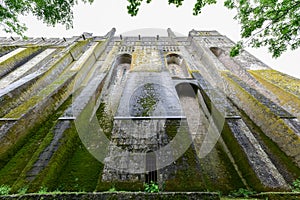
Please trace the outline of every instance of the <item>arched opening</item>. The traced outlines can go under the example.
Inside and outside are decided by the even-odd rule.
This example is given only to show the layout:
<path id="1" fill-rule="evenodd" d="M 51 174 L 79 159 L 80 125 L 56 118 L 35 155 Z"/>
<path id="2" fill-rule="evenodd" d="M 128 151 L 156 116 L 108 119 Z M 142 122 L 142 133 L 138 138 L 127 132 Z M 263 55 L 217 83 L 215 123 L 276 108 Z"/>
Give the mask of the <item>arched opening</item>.
<path id="1" fill-rule="evenodd" d="M 218 47 L 211 47 L 210 49 L 211 51 L 218 59 L 227 69 L 232 70 L 238 71 L 240 68 L 236 62 L 226 53 L 225 52 L 224 50 Z"/>
<path id="2" fill-rule="evenodd" d="M 217 47 L 211 47 L 210 49 L 215 56 L 218 57 L 224 52 L 223 50 Z"/>
<path id="3" fill-rule="evenodd" d="M 123 54 L 119 56 L 116 60 L 116 66 L 117 66 L 115 70 L 116 72 L 115 76 L 121 81 L 123 81 L 126 77 L 127 74 L 130 69 L 131 62 L 132 60 L 132 56 L 129 54 Z"/>
<path id="4" fill-rule="evenodd" d="M 168 54 L 166 57 L 167 66 L 172 77 L 175 78 L 191 78 L 190 74 L 188 73 L 187 66 L 184 60 L 180 55 L 173 53 L 172 54 Z"/>
<path id="5" fill-rule="evenodd" d="M 123 64 L 131 64 L 132 56 L 129 54 L 123 54 L 119 55 L 116 59 L 116 65 Z"/>
<path id="6" fill-rule="evenodd" d="M 116 59 L 114 65 L 114 70 L 112 78 L 113 78 L 113 84 L 122 84 L 122 83 L 125 79 L 128 72 L 129 72 L 132 59 L 132 56 L 129 54 L 120 54 Z"/>
<path id="7" fill-rule="evenodd" d="M 199 114 L 201 109 L 199 103 L 197 95 L 201 95 L 200 94 L 198 86 L 191 83 L 183 82 L 185 83 L 179 83 L 176 87 L 177 94 L 179 98 L 183 112 L 186 117 L 188 123 L 189 129 L 189 131 L 192 137 L 193 137 L 198 134 L 199 128 L 199 122 L 201 121 L 201 117 Z"/>
<path id="8" fill-rule="evenodd" d="M 149 184 L 149 183 L 153 182 L 157 182 L 157 171 L 156 160 L 156 156 L 154 152 L 153 151 L 149 151 L 148 153 L 147 151 L 146 158 L 146 167 L 145 182 Z"/>
<path id="9" fill-rule="evenodd" d="M 110 75 L 110 80 L 107 86 L 106 92 L 107 94 L 105 100 L 107 102 L 107 106 L 111 109 L 112 113 L 116 113 L 118 106 L 118 104 L 121 98 L 122 92 L 125 86 L 128 74 L 130 70 L 131 63 L 132 57 L 130 54 L 122 54 L 118 56 L 117 56 L 113 64 L 112 69 L 113 70 L 111 74 Z"/>
<path id="10" fill-rule="evenodd" d="M 176 85 L 176 90 L 179 97 L 184 96 L 188 96 L 193 97 L 195 98 L 199 88 L 198 86 L 192 83 L 188 83 L 186 82 L 184 83 L 180 83 Z"/>
<path id="11" fill-rule="evenodd" d="M 247 70 L 247 63 L 242 63 L 237 59 L 230 57 L 229 53 L 222 49 L 217 47 L 211 47 L 210 49 L 211 51 L 225 67 L 226 68 L 242 80 L 247 82 L 247 84 L 255 88 L 260 92 L 267 95 L 268 97 L 269 94 L 261 85 Z M 272 97 L 269 96 L 271 99 Z"/>

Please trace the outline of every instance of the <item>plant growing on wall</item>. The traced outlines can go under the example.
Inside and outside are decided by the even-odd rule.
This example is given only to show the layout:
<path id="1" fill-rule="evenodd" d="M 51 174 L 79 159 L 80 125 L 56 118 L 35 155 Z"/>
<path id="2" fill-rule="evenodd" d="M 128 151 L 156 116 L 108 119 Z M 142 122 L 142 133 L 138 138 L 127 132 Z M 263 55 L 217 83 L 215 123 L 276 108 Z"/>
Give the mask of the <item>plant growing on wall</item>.
<path id="1" fill-rule="evenodd" d="M 149 183 L 145 183 L 144 185 L 145 189 L 144 188 L 145 192 L 151 193 L 155 193 L 160 192 L 158 184 L 152 181 L 148 184 Z"/>
<path id="2" fill-rule="evenodd" d="M 256 194 L 256 192 L 248 189 L 241 188 L 233 192 L 232 193 L 230 196 L 237 197 L 244 197 L 248 198 L 250 196 L 254 194 Z"/>
<path id="3" fill-rule="evenodd" d="M 9 186 L 5 185 L 1 185 L 0 188 L 0 195 L 8 195 L 11 189 Z"/>
<path id="4" fill-rule="evenodd" d="M 159 100 L 156 90 L 158 86 L 149 82 L 138 89 L 137 94 L 138 92 L 139 96 L 133 96 L 134 98 L 132 99 L 131 108 L 132 106 L 131 114 L 132 116 L 143 117 L 151 116 L 156 108 L 156 106 Z"/>
<path id="5" fill-rule="evenodd" d="M 299 178 L 295 180 L 292 184 L 292 191 L 295 192 L 300 192 L 300 176 Z"/>

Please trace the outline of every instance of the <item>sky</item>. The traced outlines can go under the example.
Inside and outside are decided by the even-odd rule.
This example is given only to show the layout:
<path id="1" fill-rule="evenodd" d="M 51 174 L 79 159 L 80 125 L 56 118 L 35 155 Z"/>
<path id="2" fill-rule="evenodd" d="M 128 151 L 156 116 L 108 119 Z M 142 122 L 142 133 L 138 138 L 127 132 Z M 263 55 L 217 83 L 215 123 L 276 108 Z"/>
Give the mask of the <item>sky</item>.
<path id="1" fill-rule="evenodd" d="M 220 34 L 225 35 L 236 43 L 240 38 L 240 25 L 233 18 L 235 15 L 234 11 L 226 9 L 223 5 L 223 0 L 219 0 L 217 4 L 205 7 L 200 15 L 196 16 L 192 16 L 192 11 L 195 0 L 185 0 L 182 6 L 177 8 L 173 5 L 168 5 L 168 0 L 154 0 L 149 4 L 143 3 L 136 17 L 131 17 L 127 12 L 128 0 L 94 0 L 94 4 L 83 4 L 81 1 L 74 9 L 73 29 L 66 30 L 64 26 L 58 24 L 56 27 L 48 26 L 39 21 L 33 15 L 18 18 L 27 25 L 28 29 L 25 35 L 31 37 L 69 37 L 81 35 L 84 32 L 93 33 L 94 36 L 103 36 L 114 27 L 116 28 L 116 36 L 127 32 L 139 29 L 148 29 L 142 32 L 141 36 L 151 32 L 149 28 L 156 28 L 156 32 L 153 33 L 153 36 L 167 34 L 166 29 L 170 28 L 175 32 L 187 36 L 189 31 L 193 29 L 198 30 L 217 30 Z M 254 49 L 250 48 L 246 48 L 246 50 L 272 68 L 290 75 L 300 78 L 300 66 L 297 62 L 300 57 L 300 49 L 293 51 L 288 51 L 279 58 L 273 59 L 267 48 Z M 0 36 L 12 36 L 7 34 L 0 30 Z M 137 34 L 139 31 L 135 31 Z"/>

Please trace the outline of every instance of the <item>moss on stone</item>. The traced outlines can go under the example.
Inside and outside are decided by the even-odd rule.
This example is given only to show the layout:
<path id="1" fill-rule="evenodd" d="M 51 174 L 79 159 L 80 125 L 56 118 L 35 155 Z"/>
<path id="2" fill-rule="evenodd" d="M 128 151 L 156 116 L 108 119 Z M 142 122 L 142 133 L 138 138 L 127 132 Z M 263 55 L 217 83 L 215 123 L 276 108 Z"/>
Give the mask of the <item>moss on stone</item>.
<path id="1" fill-rule="evenodd" d="M 224 193 L 228 193 L 232 190 L 245 187 L 242 182 L 240 178 L 234 168 L 229 158 L 219 143 L 217 143 L 210 153 L 203 158 L 198 157 L 193 144 L 189 147 L 187 151 L 178 159 L 174 163 L 174 167 L 169 168 L 171 169 L 175 168 L 175 170 L 165 184 L 165 190 L 168 191 L 221 191 Z M 178 132 L 179 126 L 184 125 L 178 120 L 167 120 L 165 127 L 166 133 L 168 136 L 169 140 L 171 140 L 175 137 Z"/>
<path id="2" fill-rule="evenodd" d="M 60 140 L 60 144 L 61 144 L 57 150 L 53 155 L 46 168 L 43 170 L 41 172 L 31 184 L 29 188 L 29 191 L 39 191 L 40 187 L 47 187 L 49 191 L 53 191 L 58 188 L 57 187 L 57 181 L 63 172 L 63 170 L 69 159 L 73 154 L 75 151 L 76 147 L 78 147 L 78 144 L 80 140 L 77 134 L 77 132 L 74 124 L 72 121 L 70 128 L 69 128 L 64 132 L 63 136 Z"/>
<path id="3" fill-rule="evenodd" d="M 18 47 L 14 46 L 2 46 L 0 49 L 0 57 L 16 49 Z"/>
<path id="4" fill-rule="evenodd" d="M 196 153 L 193 147 L 194 146 L 190 146 L 184 154 L 178 159 L 174 163 L 175 169 L 168 180 L 166 180 L 164 188 L 165 191 L 205 191 L 206 188 L 203 182 L 203 178 L 201 173 L 199 169 L 199 162 L 197 158 Z M 170 141 L 175 137 L 181 124 L 180 125 L 180 120 L 166 120 L 165 130 L 169 140 Z"/>
<path id="5" fill-rule="evenodd" d="M 110 140 L 113 127 L 113 120 L 112 116 L 109 115 L 106 110 L 106 104 L 102 102 L 96 112 L 96 116 L 98 120 L 99 124 L 107 138 Z"/>
<path id="6" fill-rule="evenodd" d="M 251 196 L 254 198 L 264 199 L 273 200 L 299 200 L 300 198 L 300 193 L 286 192 L 264 192 L 266 193 L 261 193 L 254 195 Z"/>
<path id="7" fill-rule="evenodd" d="M 156 91 L 153 83 L 148 83 L 142 86 L 144 87 L 140 90 L 140 93 L 138 97 L 136 98 L 135 103 L 131 106 L 133 107 L 131 113 L 133 116 L 140 117 L 144 117 L 153 115 L 153 110 L 154 112 L 157 103 L 159 99 L 158 100 L 158 95 Z"/>
<path id="8" fill-rule="evenodd" d="M 288 156 L 279 148 L 277 144 L 264 134 L 262 130 L 243 112 L 245 111 L 240 110 L 241 115 L 243 120 L 247 125 L 251 131 L 263 147 L 266 152 L 269 156 L 272 161 L 276 166 L 279 171 L 284 177 L 286 181 L 290 184 L 296 179 L 300 176 L 300 168 L 299 168 L 294 164 L 292 159 Z"/>
<path id="9" fill-rule="evenodd" d="M 257 191 L 265 191 L 266 188 L 263 186 L 253 170 L 249 163 L 244 151 L 242 149 L 235 138 L 234 137 L 227 123 L 225 123 L 222 132 L 222 137 L 233 157 L 234 158 L 239 170 L 249 186 L 253 189 Z"/>
<path id="10" fill-rule="evenodd" d="M 188 68 L 188 71 L 190 74 L 195 73 L 200 73 L 200 70 L 197 70 Z"/>
<path id="11" fill-rule="evenodd" d="M 29 138 L 28 134 L 33 127 L 37 124 L 42 122 L 49 116 L 68 98 L 72 91 L 72 84 L 69 82 L 73 80 L 71 78 L 68 83 L 64 87 L 60 86 L 58 90 L 49 98 L 45 98 L 43 102 L 36 105 L 35 109 L 28 112 L 21 118 L 17 121 L 15 125 L 10 128 L 7 133 L 6 136 L 3 140 L 3 144 L 0 148 L 0 158 L 5 160 L 12 156 L 18 151 L 20 147 L 26 143 L 26 138 Z"/>
<path id="12" fill-rule="evenodd" d="M 140 72 L 161 72 L 162 68 L 161 58 L 159 53 L 158 50 L 150 49 L 143 49 L 137 48 L 132 54 L 132 60 L 130 68 L 131 71 Z"/>
<path id="13" fill-rule="evenodd" d="M 43 48 L 39 47 L 30 47 L 23 50 L 17 54 L 12 57 L 9 58 L 0 63 L 1 66 L 0 69 L 1 72 L 5 69 L 14 65 L 15 65 L 25 59 L 31 55 L 36 53 L 37 52 Z"/>
<path id="14" fill-rule="evenodd" d="M 29 181 L 27 179 L 27 174 L 32 168 L 35 163 L 39 158 L 40 155 L 51 142 L 53 139 L 54 129 L 58 121 L 58 119 L 63 113 L 71 103 L 71 96 L 69 99 L 64 102 L 62 106 L 60 106 L 56 112 L 50 117 L 49 117 L 44 126 L 41 127 L 42 130 L 44 130 L 44 133 L 47 133 L 41 142 L 40 140 L 38 144 L 38 148 L 36 148 L 34 153 L 28 162 L 26 166 L 22 171 L 17 180 L 14 184 L 12 189 L 16 191 L 21 188 L 27 185 L 29 185 Z"/>
<path id="15" fill-rule="evenodd" d="M 24 181 L 27 170 L 25 168 L 31 167 L 34 161 L 34 155 L 38 155 L 44 148 L 45 144 L 45 140 L 49 141 L 51 137 L 51 131 L 55 124 L 58 118 L 70 103 L 70 100 L 68 100 L 52 115 L 48 117 L 45 121 L 40 124 L 38 124 L 32 129 L 28 135 L 28 139 L 24 145 L 15 155 L 11 154 L 12 155 L 6 159 L 8 160 L 1 160 L 0 184 L 7 184 L 13 186 L 13 191 L 17 191 L 18 189 L 23 187 L 28 184 Z"/>
<path id="16" fill-rule="evenodd" d="M 141 116 L 150 116 L 150 115 L 153 111 L 155 109 L 155 105 L 156 105 L 158 100 L 157 99 L 155 96 L 154 88 L 153 88 L 152 84 L 148 83 L 149 84 L 144 85 L 144 90 L 147 91 L 146 94 L 146 96 L 141 98 L 137 103 L 139 103 L 142 107 L 143 110 L 142 111 Z"/>
<path id="17" fill-rule="evenodd" d="M 80 141 L 74 153 L 67 161 L 57 181 L 58 184 L 56 186 L 59 191 L 73 191 L 77 192 L 79 191 L 92 192 L 95 190 L 98 180 L 99 175 L 101 172 L 104 165 L 91 155 L 85 147 Z"/>
<path id="18" fill-rule="evenodd" d="M 217 167 L 221 168 L 222 172 L 222 176 L 218 176 L 217 179 L 211 181 L 212 183 L 210 191 L 222 191 L 223 194 L 227 194 L 231 191 L 236 190 L 240 188 L 246 188 L 239 175 L 233 165 L 228 155 L 224 150 L 220 143 L 221 142 L 218 142 L 215 147 L 216 151 L 217 151 L 218 157 L 220 160 Z"/>
<path id="19" fill-rule="evenodd" d="M 34 96 L 27 101 L 21 105 L 12 110 L 8 114 L 3 117 L 5 118 L 19 118 L 27 112 L 46 97 L 55 92 L 60 86 L 61 88 L 63 84 L 66 84 L 71 77 L 74 76 L 74 73 L 65 73 L 67 74 L 63 74 L 57 79 L 52 83 L 42 90 L 38 95 Z"/>
<path id="20" fill-rule="evenodd" d="M 226 74 L 223 74 L 224 77 L 231 89 L 231 92 L 229 93 L 230 97 L 237 106 L 246 113 L 249 117 L 264 133 L 267 136 L 274 142 L 278 145 L 280 149 L 284 152 L 290 157 L 291 157 L 295 164 L 300 168 L 300 161 L 297 157 L 300 152 L 300 147 L 299 143 L 300 139 L 295 133 L 284 121 L 284 120 L 272 113 L 270 109 L 265 106 L 247 92 Z M 293 146 L 290 145 L 293 144 Z"/>

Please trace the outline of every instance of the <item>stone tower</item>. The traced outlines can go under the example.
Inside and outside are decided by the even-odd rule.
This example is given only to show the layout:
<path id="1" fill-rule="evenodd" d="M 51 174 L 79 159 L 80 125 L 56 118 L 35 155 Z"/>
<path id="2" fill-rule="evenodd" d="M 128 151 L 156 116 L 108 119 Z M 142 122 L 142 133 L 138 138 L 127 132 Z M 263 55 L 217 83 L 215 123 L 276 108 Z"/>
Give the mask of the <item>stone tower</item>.
<path id="1" fill-rule="evenodd" d="M 234 44 L 231 40 L 216 31 L 190 31 L 188 37 L 178 37 L 168 28 L 168 37 L 116 36 L 113 28 L 106 36 L 97 36 L 87 33 L 71 38 L 31 38 L 24 40 L 17 38 L 0 38 L 0 167 L 0 184 L 9 184 L 15 191 L 27 185 L 31 191 L 37 191 L 40 186 L 67 191 L 104 191 L 114 187 L 123 190 L 141 190 L 144 182 L 156 182 L 166 191 L 230 191 L 240 188 L 253 188 L 258 191 L 281 190 L 288 190 L 291 182 L 300 176 L 300 80 L 274 70 L 269 67 L 245 51 L 233 58 L 229 56 L 230 49 Z"/>

